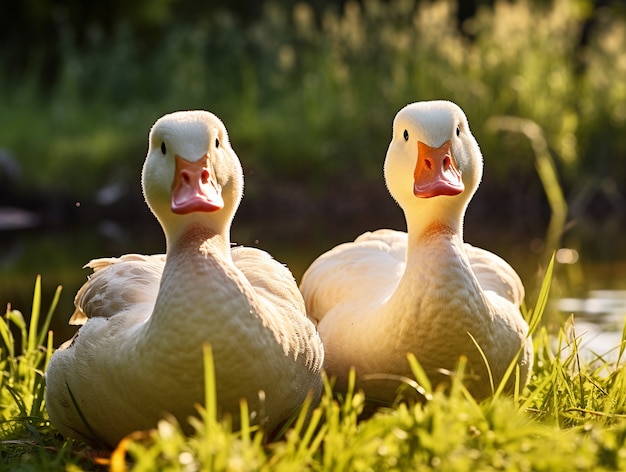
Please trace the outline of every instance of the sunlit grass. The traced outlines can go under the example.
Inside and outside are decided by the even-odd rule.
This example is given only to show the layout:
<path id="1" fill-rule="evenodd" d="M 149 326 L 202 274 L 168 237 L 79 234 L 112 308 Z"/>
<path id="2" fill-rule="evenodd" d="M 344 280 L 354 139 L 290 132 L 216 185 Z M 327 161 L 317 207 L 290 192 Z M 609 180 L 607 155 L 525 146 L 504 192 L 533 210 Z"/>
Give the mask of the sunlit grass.
<path id="1" fill-rule="evenodd" d="M 379 408 L 372 415 L 369 403 L 360 391 L 355 391 L 353 376 L 346 394 L 332 393 L 332 382 L 327 380 L 321 401 L 311 412 L 306 405 L 288 428 L 271 438 L 244 420 L 240 430 L 233 432 L 229 417 L 217 417 L 212 353 L 208 345 L 205 351 L 205 403 L 198 407 L 198 417 L 189 419 L 194 433 L 186 436 L 176 420 L 165 418 L 153 430 L 133 433 L 122 440 L 113 451 L 99 451 L 60 437 L 49 423 L 44 406 L 43 371 L 52 352 L 52 335 L 47 330 L 58 296 L 58 291 L 45 317 L 41 317 L 40 281 L 36 284 L 30 323 L 16 310 L 9 309 L 0 320 L 2 380 L 0 399 L 0 458 L 5 463 L 28 470 L 70 470 L 109 468 L 114 471 L 189 470 L 468 470 L 619 470 L 626 466 L 626 376 L 620 364 L 597 360 L 587 364 L 578 351 L 579 340 L 568 324 L 554 338 L 540 323 L 546 307 L 551 279 L 551 263 L 535 305 L 526 315 L 534 335 L 535 366 L 529 385 L 510 396 L 502 394 L 502 385 L 496 385 L 493 398 L 477 403 L 463 385 L 464 362 L 452 374 L 452 387 L 446 392 L 434 389 L 415 358 L 409 358 L 415 379 L 407 380 L 407 387 L 417 389 L 422 402 L 413 400 Z M 625 349 L 624 335 L 618 353 L 618 361 L 622 359 Z M 517 375 L 513 362 L 507 375 Z M 245 401 L 241 406 L 243 418 L 247 418 Z"/>
<path id="2" fill-rule="evenodd" d="M 45 452 L 46 445 L 54 445 L 58 450 L 57 457 L 61 458 L 70 452 L 55 436 L 49 425 L 44 407 L 44 372 L 53 350 L 52 343 L 52 333 L 47 331 L 62 289 L 57 289 L 46 316 L 41 320 L 41 282 L 39 276 L 36 281 L 32 304 L 32 309 L 29 320 L 25 319 L 21 312 L 8 307 L 4 317 L 0 318 L 0 334 L 2 341 L 0 352 L 0 365 L 2 372 L 0 379 L 0 457 L 3 462 L 19 462 L 21 458 L 26 457 L 30 460 L 54 463 L 54 458 L 49 457 Z"/>

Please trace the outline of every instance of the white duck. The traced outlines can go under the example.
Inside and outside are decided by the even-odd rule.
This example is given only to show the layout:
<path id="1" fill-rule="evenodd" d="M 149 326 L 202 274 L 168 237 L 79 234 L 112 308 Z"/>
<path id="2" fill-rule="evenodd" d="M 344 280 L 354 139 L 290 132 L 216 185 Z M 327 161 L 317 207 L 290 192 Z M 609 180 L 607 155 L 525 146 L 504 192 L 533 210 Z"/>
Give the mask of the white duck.
<path id="1" fill-rule="evenodd" d="M 325 348 L 325 370 L 337 379 L 336 389 L 345 389 L 350 366 L 354 367 L 359 385 L 369 397 L 386 402 L 393 401 L 402 376 L 411 376 L 406 354 L 413 353 L 435 384 L 445 381 L 456 367 L 461 356 L 466 356 L 471 373 L 468 387 L 476 397 L 482 398 L 492 393 L 487 370 L 471 334 L 485 354 L 496 387 L 520 349 L 519 365 L 522 384 L 526 382 L 532 365 L 532 342 L 527 337 L 528 327 L 520 312 L 524 289 L 518 276 L 508 264 L 496 255 L 463 242 L 463 219 L 466 208 L 481 179 L 482 156 L 464 113 L 457 105 L 446 101 L 411 103 L 398 112 L 393 124 L 393 134 L 384 165 L 385 180 L 389 191 L 404 211 L 408 232 L 381 230 L 361 235 L 353 242 L 341 244 L 316 259 L 304 275 L 300 287 L 305 299 L 308 316 L 315 320 Z"/>
<path id="2" fill-rule="evenodd" d="M 230 247 L 230 225 L 244 191 L 241 164 L 230 145 L 224 123 L 207 111 L 170 113 L 157 121 L 150 132 L 148 154 L 143 168 L 142 181 L 146 201 L 164 229 L 168 254 L 153 256 L 127 255 L 117 259 L 97 259 L 88 264 L 95 272 L 76 295 L 76 311 L 70 322 L 83 325 L 74 337 L 53 354 L 46 372 L 47 389 L 46 404 L 52 424 L 63 434 L 78 438 L 96 440 L 112 446 L 131 431 L 153 427 L 166 412 L 175 415 L 183 425 L 204 400 L 203 344 L 211 344 L 215 363 L 218 407 L 237 421 L 241 398 L 247 398 L 253 422 L 259 423 L 269 431 L 296 412 L 308 394 L 320 395 L 323 347 L 313 324 L 306 316 L 302 297 L 290 271 L 258 248 Z"/>

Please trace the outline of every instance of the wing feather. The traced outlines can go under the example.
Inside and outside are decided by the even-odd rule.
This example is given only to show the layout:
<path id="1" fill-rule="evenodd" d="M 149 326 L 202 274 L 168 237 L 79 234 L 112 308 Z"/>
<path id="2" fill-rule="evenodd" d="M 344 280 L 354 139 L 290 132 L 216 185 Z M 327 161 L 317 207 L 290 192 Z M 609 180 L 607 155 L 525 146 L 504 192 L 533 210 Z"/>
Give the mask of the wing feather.
<path id="1" fill-rule="evenodd" d="M 353 242 L 341 244 L 316 259 L 303 276 L 300 288 L 307 303 L 307 314 L 318 323 L 333 308 L 348 300 L 361 300 L 363 304 L 381 303 L 392 294 L 404 271 L 407 240 L 406 233 L 392 230 L 377 230 L 377 231 L 364 233 Z"/>
<path id="2" fill-rule="evenodd" d="M 491 291 L 518 306 L 522 304 L 524 296 L 524 288 L 520 277 L 508 263 L 498 256 L 486 250 L 465 243 L 465 249 L 470 261 L 471 267 L 481 287 L 485 291 Z"/>
<path id="3" fill-rule="evenodd" d="M 110 317 L 141 305 L 141 312 L 149 316 L 156 300 L 161 276 L 165 262 L 165 255 L 150 255 L 129 254 L 116 258 L 106 258 L 94 259 L 84 266 L 94 271 L 79 290 L 75 298 L 75 311 L 70 320 L 70 324 L 81 325 L 85 323 L 88 318 L 97 317 L 111 318 Z"/>
<path id="4" fill-rule="evenodd" d="M 245 276 L 252 286 L 260 303 L 265 306 L 261 313 L 267 313 L 263 320 L 275 335 L 278 341 L 284 348 L 286 353 L 293 352 L 296 356 L 303 355 L 306 364 L 317 369 L 321 368 L 323 360 L 322 342 L 311 342 L 315 338 L 319 339 L 315 328 L 306 317 L 304 301 L 293 276 L 289 269 L 266 252 L 260 249 L 238 246 L 231 250 L 232 257 L 235 264 Z"/>

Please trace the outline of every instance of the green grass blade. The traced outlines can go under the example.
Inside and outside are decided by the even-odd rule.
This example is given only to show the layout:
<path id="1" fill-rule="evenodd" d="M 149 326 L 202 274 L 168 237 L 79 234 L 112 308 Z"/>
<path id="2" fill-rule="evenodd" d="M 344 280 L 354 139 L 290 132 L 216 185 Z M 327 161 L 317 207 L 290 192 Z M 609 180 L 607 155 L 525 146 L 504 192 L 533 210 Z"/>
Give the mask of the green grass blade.
<path id="1" fill-rule="evenodd" d="M 27 342 L 27 351 L 30 352 L 34 351 L 37 347 L 37 342 L 38 338 L 37 333 L 37 327 L 39 323 L 40 310 L 41 306 L 41 277 L 39 274 L 36 279 L 30 321 Z"/>
<path id="2" fill-rule="evenodd" d="M 623 323 L 622 329 L 621 340 L 619 347 L 619 350 L 615 365 L 621 365 L 624 352 L 626 348 L 626 318 Z"/>
<path id="3" fill-rule="evenodd" d="M 52 331 L 48 331 L 48 333 L 45 354 L 44 367 L 44 371 L 46 370 L 49 363 L 51 357 L 54 351 L 53 342 L 53 333 Z"/>
<path id="4" fill-rule="evenodd" d="M 62 286 L 58 286 L 55 292 L 50 306 L 43 324 L 39 330 L 39 334 L 37 340 L 37 346 L 40 346 L 44 344 L 44 341 L 47 335 L 52 318 L 58 304 L 62 290 Z"/>
<path id="5" fill-rule="evenodd" d="M 418 392 L 426 398 L 424 399 L 431 400 L 433 392 L 432 384 L 425 371 L 413 353 L 409 353 L 407 357 L 411 371 L 419 387 Z"/>
<path id="6" fill-rule="evenodd" d="M 4 317 L 0 319 L 0 336 L 7 351 L 6 358 L 13 359 L 15 355 L 14 350 L 15 345 L 13 335 L 10 328 L 8 312 Z"/>
<path id="7" fill-rule="evenodd" d="M 33 390 L 33 401 L 30 410 L 29 416 L 33 417 L 42 418 L 44 413 L 43 408 L 45 393 L 45 384 L 44 380 L 43 373 L 42 373 L 36 377 L 35 384 Z"/>
<path id="8" fill-rule="evenodd" d="M 204 368 L 205 398 L 205 403 L 207 427 L 210 431 L 214 431 L 217 421 L 217 400 L 215 370 L 212 348 L 210 344 L 204 344 L 203 348 Z"/>
<path id="9" fill-rule="evenodd" d="M 18 390 L 18 389 L 10 385 L 6 385 L 6 391 L 8 391 L 12 397 L 15 403 L 18 407 L 20 416 L 27 416 L 28 414 L 26 406 L 22 396 Z"/>
<path id="10" fill-rule="evenodd" d="M 308 413 L 311 406 L 310 396 L 302 410 L 302 417 L 308 417 L 308 423 L 307 428 L 302 437 L 300 449 L 310 454 L 316 449 L 315 444 L 319 439 L 319 437 L 314 435 L 319 426 L 322 415 L 322 409 L 316 409 L 309 415 Z"/>
<path id="11" fill-rule="evenodd" d="M 490 389 L 493 395 L 495 395 L 495 391 L 494 380 L 492 372 L 486 355 L 480 346 L 478 342 L 472 334 L 468 332 L 468 334 L 478 351 L 482 359 L 488 374 Z M 501 385 L 504 383 L 504 379 L 502 380 Z M 510 366 L 509 369 L 510 371 Z"/>
<path id="12" fill-rule="evenodd" d="M 251 430 L 249 410 L 248 402 L 245 398 L 241 398 L 239 404 L 240 402 L 240 431 L 241 437 L 245 447 L 250 447 L 251 441 Z"/>
<path id="13" fill-rule="evenodd" d="M 22 343 L 22 351 L 25 348 L 27 340 L 27 328 L 26 323 L 23 316 L 21 312 L 17 310 L 11 310 L 6 313 L 7 324 L 9 329 L 11 324 L 18 328 L 20 332 Z M 12 335 L 10 337 L 11 342 L 12 356 L 16 355 L 15 354 L 14 345 L 14 339 Z"/>
<path id="14" fill-rule="evenodd" d="M 551 257 L 543 279 L 539 294 L 534 309 L 532 310 L 530 320 L 528 320 L 529 327 L 528 336 L 532 336 L 535 332 L 540 324 L 544 312 L 548 303 L 550 290 L 552 282 L 553 273 L 555 258 L 554 252 Z"/>

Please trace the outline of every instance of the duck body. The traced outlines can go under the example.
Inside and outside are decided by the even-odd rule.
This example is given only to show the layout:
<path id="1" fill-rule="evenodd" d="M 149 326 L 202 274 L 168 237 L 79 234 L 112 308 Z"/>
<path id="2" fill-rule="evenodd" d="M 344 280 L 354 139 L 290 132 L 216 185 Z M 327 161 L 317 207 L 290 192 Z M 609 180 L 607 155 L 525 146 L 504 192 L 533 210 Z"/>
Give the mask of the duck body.
<path id="1" fill-rule="evenodd" d="M 301 284 L 309 316 L 316 321 L 325 349 L 325 368 L 340 390 L 346 388 L 349 369 L 354 366 L 359 387 L 372 399 L 387 402 L 395 400 L 402 378 L 413 377 L 406 356 L 413 353 L 434 384 L 445 383 L 463 355 L 469 368 L 467 386 L 476 397 L 483 398 L 491 393 L 489 375 L 480 350 L 485 354 L 496 387 L 510 364 L 517 358 L 522 382 L 526 382 L 532 362 L 532 344 L 527 337 L 528 327 L 520 312 L 524 289 L 518 275 L 504 260 L 489 252 L 463 242 L 462 223 L 466 205 L 478 184 L 482 170 L 482 157 L 461 109 L 449 101 L 412 103 L 399 112 L 394 122 L 394 133 L 385 164 L 385 175 L 388 188 L 405 212 L 408 232 L 381 230 L 363 234 L 354 241 L 340 245 L 316 259 L 304 275 Z M 438 162 L 436 155 L 441 146 L 445 148 Z M 512 379 L 507 389 L 514 388 Z"/>
<path id="2" fill-rule="evenodd" d="M 112 447 L 131 431 L 151 428 L 166 414 L 174 415 L 183 426 L 205 400 L 203 345 L 211 345 L 215 369 L 218 411 L 230 414 L 238 425 L 241 399 L 248 401 L 252 421 L 270 431 L 296 412 L 308 395 L 318 398 L 321 391 L 322 346 L 314 326 L 305 316 L 303 299 L 289 270 L 262 250 L 240 247 L 231 248 L 229 238 L 230 215 L 222 216 L 218 212 L 236 208 L 241 194 L 241 169 L 225 138 L 225 130 L 217 118 L 207 112 L 181 112 L 163 117 L 153 128 L 149 153 L 144 170 L 144 190 L 148 202 L 166 230 L 167 254 L 151 256 L 130 255 L 90 262 L 94 273 L 76 296 L 77 309 L 71 321 L 82 325 L 74 338 L 59 348 L 52 357 L 46 372 L 47 389 L 46 404 L 52 423 L 64 434 L 82 439 L 96 440 Z M 170 174 L 163 188 L 151 181 L 159 171 L 149 167 L 167 166 L 168 155 L 158 155 L 161 140 L 173 149 L 180 149 L 193 138 L 219 132 L 223 155 L 211 156 L 211 151 L 189 152 L 192 156 L 207 153 L 211 158 L 208 167 L 223 200 L 223 208 L 205 211 L 193 192 L 183 191 L 176 205 L 193 208 L 178 214 L 171 211 L 160 195 L 177 193 Z M 181 136 L 168 135 L 160 124 L 173 127 Z M 189 135 L 188 129 L 199 124 L 201 128 Z"/>

